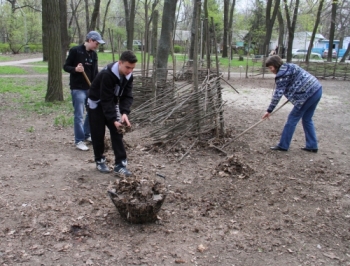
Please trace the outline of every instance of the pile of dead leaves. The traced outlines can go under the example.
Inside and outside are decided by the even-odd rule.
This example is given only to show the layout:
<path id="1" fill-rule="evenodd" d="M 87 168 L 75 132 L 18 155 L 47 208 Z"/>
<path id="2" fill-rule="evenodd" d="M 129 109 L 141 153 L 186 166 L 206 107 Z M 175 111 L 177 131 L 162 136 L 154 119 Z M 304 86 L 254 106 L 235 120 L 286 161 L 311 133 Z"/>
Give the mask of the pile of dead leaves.
<path id="1" fill-rule="evenodd" d="M 123 218 L 132 223 L 140 223 L 153 222 L 158 219 L 157 215 L 166 197 L 167 191 L 165 183 L 151 178 L 141 177 L 143 178 L 137 177 L 133 178 L 126 178 L 119 180 L 117 180 L 109 186 L 108 192 L 114 204 Z"/>
<path id="2" fill-rule="evenodd" d="M 228 157 L 224 160 L 225 161 L 220 162 L 217 166 L 214 174 L 216 174 L 222 177 L 228 176 L 242 178 L 248 178 L 252 173 L 253 175 L 254 171 L 249 165 L 244 163 L 244 159 L 242 156 L 236 155 L 232 155 Z"/>

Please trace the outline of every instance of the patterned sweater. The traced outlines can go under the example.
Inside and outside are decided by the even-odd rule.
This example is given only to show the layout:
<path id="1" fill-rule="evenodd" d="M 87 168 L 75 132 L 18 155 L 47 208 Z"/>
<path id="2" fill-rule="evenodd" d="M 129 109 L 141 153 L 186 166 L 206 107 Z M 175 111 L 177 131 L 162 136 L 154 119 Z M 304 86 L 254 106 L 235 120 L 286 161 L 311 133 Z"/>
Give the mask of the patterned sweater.
<path id="1" fill-rule="evenodd" d="M 305 102 L 318 90 L 322 87 L 317 78 L 312 75 L 297 65 L 292 63 L 284 63 L 280 68 L 275 78 L 276 88 L 270 104 L 267 110 L 267 112 L 271 113 L 277 105 L 283 95 L 295 106 L 300 109 Z"/>

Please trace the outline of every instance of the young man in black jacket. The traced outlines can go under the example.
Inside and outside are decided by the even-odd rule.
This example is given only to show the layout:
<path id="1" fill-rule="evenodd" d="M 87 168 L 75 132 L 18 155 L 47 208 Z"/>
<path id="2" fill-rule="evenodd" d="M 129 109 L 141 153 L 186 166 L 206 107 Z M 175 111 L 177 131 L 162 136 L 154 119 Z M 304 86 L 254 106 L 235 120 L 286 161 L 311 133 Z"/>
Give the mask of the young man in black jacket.
<path id="1" fill-rule="evenodd" d="M 84 111 L 87 101 L 89 85 L 82 72 L 84 71 L 90 82 L 96 77 L 98 70 L 98 60 L 96 50 L 100 44 L 106 43 L 102 39 L 100 34 L 96 31 L 92 31 L 87 34 L 86 39 L 84 44 L 71 48 L 63 68 L 66 72 L 70 73 L 70 86 L 74 111 L 74 126 L 75 144 L 77 149 L 85 151 L 89 148 L 84 144 L 84 140 L 91 141 L 88 115 L 86 116 L 84 122 Z"/>
<path id="2" fill-rule="evenodd" d="M 110 169 L 106 164 L 106 160 L 104 154 L 104 149 L 105 125 L 109 129 L 113 149 L 115 157 L 115 161 L 114 172 L 119 175 L 131 176 L 131 172 L 126 168 L 127 162 L 127 158 L 125 148 L 122 140 L 123 135 L 119 133 L 117 129 L 123 124 L 131 127 L 128 117 L 133 100 L 132 92 L 133 80 L 132 72 L 136 65 L 137 59 L 133 52 L 129 51 L 124 51 L 121 55 L 119 61 L 108 65 L 102 70 L 98 74 L 92 83 L 89 91 L 88 106 L 88 112 L 90 121 L 92 142 L 97 170 L 103 173 L 109 173 Z"/>

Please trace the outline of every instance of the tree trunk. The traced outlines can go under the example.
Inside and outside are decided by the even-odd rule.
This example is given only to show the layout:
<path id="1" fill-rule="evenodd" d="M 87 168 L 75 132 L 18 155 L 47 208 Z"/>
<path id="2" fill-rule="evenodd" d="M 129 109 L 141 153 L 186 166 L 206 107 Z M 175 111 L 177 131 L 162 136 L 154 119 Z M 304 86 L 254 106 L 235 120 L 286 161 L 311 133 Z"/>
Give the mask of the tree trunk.
<path id="1" fill-rule="evenodd" d="M 162 25 L 161 34 L 158 47 L 157 56 L 157 81 L 165 81 L 167 76 L 167 71 L 168 57 L 171 43 L 170 42 L 169 33 L 172 36 L 174 24 L 176 8 L 177 0 L 164 0 L 164 5 L 162 19 Z"/>
<path id="2" fill-rule="evenodd" d="M 296 0 L 295 3 L 295 8 L 294 6 L 292 21 L 291 21 L 289 9 L 287 4 L 287 0 L 284 0 L 285 5 L 285 10 L 287 23 L 288 33 L 288 38 L 287 57 L 287 62 L 291 62 L 292 58 L 292 52 L 295 28 L 296 28 L 297 14 L 298 14 L 299 4 L 300 0 Z"/>
<path id="3" fill-rule="evenodd" d="M 350 53 L 350 44 L 349 42 L 347 49 L 342 58 L 340 62 L 345 62 L 345 59 L 349 57 Z"/>
<path id="4" fill-rule="evenodd" d="M 86 33 L 90 32 L 89 31 L 90 20 L 89 17 L 89 0 L 85 0 L 85 17 L 86 29 Z"/>
<path id="5" fill-rule="evenodd" d="M 46 24 L 45 22 L 49 20 L 50 12 L 49 14 L 47 4 L 49 1 L 47 0 L 43 0 L 42 3 L 42 38 L 43 56 L 43 61 L 47 62 L 49 58 L 48 49 L 49 47 L 48 42 L 48 38 L 49 30 L 47 22 Z"/>
<path id="6" fill-rule="evenodd" d="M 101 0 L 95 0 L 94 8 L 93 11 L 90 24 L 88 25 L 90 25 L 88 31 L 88 32 L 94 30 L 98 29 L 97 28 L 97 21 L 100 11 L 100 4 Z"/>
<path id="7" fill-rule="evenodd" d="M 310 58 L 312 47 L 313 49 L 313 45 L 315 37 L 320 21 L 320 19 L 323 7 L 324 0 L 320 0 L 320 1 L 317 14 L 315 23 L 311 37 L 308 49 L 305 61 L 308 63 Z"/>
<path id="8" fill-rule="evenodd" d="M 277 17 L 278 19 L 279 27 L 279 31 L 278 44 L 276 53 L 282 58 L 283 58 L 283 53 L 282 55 L 284 44 L 284 21 L 282 16 L 281 7 L 280 7 L 278 11 Z"/>
<path id="9" fill-rule="evenodd" d="M 134 30 L 135 13 L 135 9 L 136 5 L 135 4 L 135 0 L 124 0 L 123 3 L 124 1 L 125 18 L 126 22 L 127 42 L 127 49 L 129 50 L 133 50 L 133 46 Z M 130 3 L 130 7 L 128 3 L 128 1 Z"/>
<path id="10" fill-rule="evenodd" d="M 192 23 L 191 26 L 191 37 L 189 53 L 189 65 L 193 65 L 192 64 L 194 57 L 194 49 L 195 41 L 196 33 L 197 29 L 195 28 L 196 22 L 197 17 L 196 19 L 198 4 L 196 3 L 201 1 L 199 0 L 194 0 L 193 3 Z"/>
<path id="11" fill-rule="evenodd" d="M 73 16 L 76 23 L 77 30 L 78 34 L 79 43 L 83 43 L 84 39 L 83 41 L 81 31 L 80 25 L 78 20 L 77 11 L 78 7 L 80 3 L 80 0 L 78 3 L 74 8 L 73 0 L 72 0 L 71 5 L 72 12 L 72 16 Z"/>
<path id="12" fill-rule="evenodd" d="M 230 9 L 229 14 L 229 18 L 228 23 L 229 23 L 228 27 L 229 31 L 229 35 L 228 39 L 229 47 L 230 50 L 229 51 L 230 59 L 232 59 L 232 34 L 233 28 L 232 30 L 233 22 L 233 15 L 236 1 L 234 0 L 233 0 Z"/>
<path id="13" fill-rule="evenodd" d="M 48 53 L 49 57 L 48 64 L 48 75 L 47 92 L 45 97 L 45 101 L 49 102 L 58 101 L 63 101 L 62 75 L 62 58 L 61 53 L 56 52 L 61 50 L 61 40 L 60 17 L 60 7 L 59 0 L 43 0 L 43 5 L 46 5 L 49 16 L 46 16 L 46 20 L 42 23 L 47 25 L 45 26 L 50 29 L 48 32 Z"/>
<path id="14" fill-rule="evenodd" d="M 276 1 L 269 0 L 267 1 L 266 14 L 266 19 L 265 23 L 266 27 L 266 33 L 264 42 L 264 46 L 265 52 L 264 51 L 265 56 L 268 56 L 269 51 L 269 47 L 272 34 L 273 28 L 275 21 L 279 8 L 280 4 L 280 0 L 274 0 Z M 272 4 L 274 1 L 274 5 L 273 9 L 272 14 L 271 16 Z"/>
<path id="15" fill-rule="evenodd" d="M 67 17 L 67 0 L 61 0 L 59 1 L 60 15 L 60 19 L 61 39 L 61 48 L 62 62 L 64 62 L 66 58 L 67 52 L 69 48 L 69 38 L 68 34 Z"/>
<path id="16" fill-rule="evenodd" d="M 336 17 L 337 3 L 338 2 L 337 0 L 333 0 L 332 3 L 331 17 L 331 21 L 329 41 L 328 53 L 327 58 L 327 62 L 332 62 L 332 57 L 333 45 L 335 30 L 335 26 L 336 20 L 335 22 Z"/>
<path id="17" fill-rule="evenodd" d="M 229 4 L 229 0 L 224 0 L 224 11 L 223 25 L 224 29 L 223 34 L 223 49 L 222 56 L 223 58 L 227 58 L 227 54 L 228 38 L 228 31 L 229 33 L 228 24 Z M 214 44 L 217 45 L 219 44 Z"/>
<path id="18" fill-rule="evenodd" d="M 204 56 L 204 54 L 206 54 L 207 49 L 206 49 L 209 44 L 207 41 L 207 37 L 209 33 L 208 31 L 207 22 L 209 17 L 208 6 L 208 0 L 204 0 L 203 7 L 204 16 L 203 25 L 203 30 L 202 37 L 203 41 L 201 49 L 202 49 L 202 56 L 201 60 L 203 60 Z"/>

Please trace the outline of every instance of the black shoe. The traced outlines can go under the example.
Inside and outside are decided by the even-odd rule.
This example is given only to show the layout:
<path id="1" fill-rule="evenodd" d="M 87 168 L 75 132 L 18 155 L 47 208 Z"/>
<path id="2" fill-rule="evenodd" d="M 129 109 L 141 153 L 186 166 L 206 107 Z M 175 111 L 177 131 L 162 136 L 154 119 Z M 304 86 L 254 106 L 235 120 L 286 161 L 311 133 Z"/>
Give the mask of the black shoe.
<path id="1" fill-rule="evenodd" d="M 123 176 L 128 177 L 132 175 L 132 174 L 124 165 L 120 164 L 116 165 L 115 165 L 114 169 L 114 173 L 118 175 L 119 176 Z"/>
<path id="2" fill-rule="evenodd" d="M 101 159 L 96 161 L 96 168 L 102 173 L 109 173 L 110 171 L 109 167 L 106 165 L 106 161 L 105 158 L 103 158 Z"/>
<path id="3" fill-rule="evenodd" d="M 300 149 L 306 151 L 316 153 L 318 152 L 318 149 L 310 149 L 308 148 L 304 147 Z"/>
<path id="4" fill-rule="evenodd" d="M 285 151 L 287 151 L 287 149 L 284 149 L 278 146 L 274 146 L 269 148 L 272 150 Z"/>

